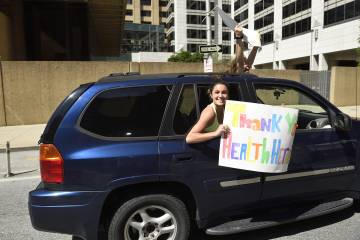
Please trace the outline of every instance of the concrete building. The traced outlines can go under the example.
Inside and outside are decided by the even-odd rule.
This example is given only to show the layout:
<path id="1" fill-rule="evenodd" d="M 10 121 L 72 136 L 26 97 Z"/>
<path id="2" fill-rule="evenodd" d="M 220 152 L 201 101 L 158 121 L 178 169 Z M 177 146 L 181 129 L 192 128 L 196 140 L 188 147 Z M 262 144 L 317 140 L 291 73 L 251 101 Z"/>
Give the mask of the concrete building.
<path id="1" fill-rule="evenodd" d="M 326 70 L 334 66 L 356 66 L 357 56 L 356 48 L 359 48 L 360 26 L 360 0 L 235 0 L 231 1 L 223 0 L 210 0 L 210 10 L 215 6 L 219 6 L 243 26 L 252 30 L 257 30 L 261 34 L 263 47 L 258 53 L 254 64 L 255 68 L 282 69 Z M 194 52 L 198 50 L 198 46 L 207 44 L 206 37 L 205 0 L 169 0 L 166 8 L 168 15 L 166 22 L 166 34 L 169 44 L 169 51 L 178 51 L 182 49 Z M 220 19 L 215 17 L 211 18 L 212 43 L 223 45 L 223 57 L 227 59 L 234 50 L 234 41 L 232 31 L 222 24 Z"/>
<path id="2" fill-rule="evenodd" d="M 356 48 L 360 47 L 359 43 L 360 29 L 360 0 L 283 0 L 279 1 L 269 0 L 256 0 L 242 1 L 243 0 L 234 2 L 242 2 L 242 6 L 234 10 L 235 17 L 242 13 L 248 12 L 248 18 L 242 19 L 241 23 L 260 32 L 263 44 L 262 50 L 258 53 L 254 64 L 256 68 L 291 69 L 320 70 L 327 70 L 334 66 L 356 66 L 357 56 Z"/>
<path id="3" fill-rule="evenodd" d="M 110 57 L 118 57 L 120 53 L 120 45 L 125 13 L 125 2 L 121 0 L 10 0 L 0 0 L 0 60 L 85 60 L 102 59 Z"/>
<path id="4" fill-rule="evenodd" d="M 165 39 L 165 29 L 166 13 L 165 8 L 168 0 L 127 0 L 125 17 L 124 32 L 121 44 L 121 49 L 122 53 L 137 52 L 160 52 L 167 51 L 167 45 Z"/>
<path id="5" fill-rule="evenodd" d="M 334 66 L 356 66 L 358 60 L 356 49 L 360 47 L 359 41 L 360 33 L 360 0 L 245 0 L 237 0 L 234 4 L 234 17 L 239 22 L 250 29 L 255 29 L 261 33 L 263 46 L 260 52 L 258 53 L 254 64 L 256 68 L 291 69 L 320 70 L 327 70 Z"/>
<path id="6" fill-rule="evenodd" d="M 207 45 L 207 39 L 206 10 L 206 2 L 203 0 L 169 0 L 166 9 L 167 13 L 166 26 L 166 37 L 169 44 L 169 51 L 175 51 L 186 50 L 192 52 L 198 51 L 200 45 Z M 231 32 L 229 28 L 223 25 L 220 17 L 211 15 L 211 24 L 210 28 L 211 32 L 211 44 L 217 44 L 222 45 L 222 58 L 229 58 L 231 53 Z M 212 0 L 210 3 L 210 10 L 217 6 L 221 8 L 230 15 L 231 11 L 231 0 Z"/>

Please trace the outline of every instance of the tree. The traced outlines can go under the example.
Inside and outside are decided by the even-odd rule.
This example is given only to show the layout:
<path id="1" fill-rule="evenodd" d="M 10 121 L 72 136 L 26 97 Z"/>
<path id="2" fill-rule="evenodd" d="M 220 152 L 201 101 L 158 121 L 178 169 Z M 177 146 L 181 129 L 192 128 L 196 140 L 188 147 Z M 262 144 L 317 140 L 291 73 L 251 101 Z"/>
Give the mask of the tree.
<path id="1" fill-rule="evenodd" d="M 203 54 L 197 53 L 199 52 L 193 53 L 191 53 L 187 51 L 181 50 L 181 51 L 171 56 L 168 60 L 170 62 L 202 62 L 203 60 Z"/>

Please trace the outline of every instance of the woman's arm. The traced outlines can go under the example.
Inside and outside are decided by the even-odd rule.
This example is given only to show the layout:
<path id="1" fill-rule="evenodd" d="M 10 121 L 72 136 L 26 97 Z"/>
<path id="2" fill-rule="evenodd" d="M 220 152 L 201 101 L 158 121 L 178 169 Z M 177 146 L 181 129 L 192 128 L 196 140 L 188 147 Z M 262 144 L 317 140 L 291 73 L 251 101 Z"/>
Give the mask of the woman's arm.
<path id="1" fill-rule="evenodd" d="M 255 46 L 251 49 L 251 51 L 246 61 L 246 62 L 249 66 L 250 67 L 252 66 L 258 50 L 260 48 Z"/>
<path id="2" fill-rule="evenodd" d="M 236 47 L 235 51 L 236 57 L 235 55 L 236 67 L 236 72 L 234 73 L 240 73 L 244 72 L 245 59 L 244 54 L 244 45 L 241 39 L 236 39 Z"/>
<path id="3" fill-rule="evenodd" d="M 195 124 L 186 137 L 186 143 L 190 144 L 193 143 L 197 143 L 207 141 L 217 137 L 221 136 L 223 132 L 225 132 L 226 129 L 221 124 L 216 131 L 212 132 L 204 132 L 204 129 L 214 120 L 215 114 L 213 110 L 209 105 L 208 107 L 207 107 L 203 110 L 197 123 Z"/>
<path id="4" fill-rule="evenodd" d="M 238 26 L 236 26 L 234 30 L 235 32 L 236 43 L 235 52 L 235 58 L 236 68 L 235 73 L 240 73 L 244 72 L 245 59 L 244 52 L 244 44 L 242 40 L 242 36 L 243 36 L 242 32 L 242 28 L 239 24 Z"/>

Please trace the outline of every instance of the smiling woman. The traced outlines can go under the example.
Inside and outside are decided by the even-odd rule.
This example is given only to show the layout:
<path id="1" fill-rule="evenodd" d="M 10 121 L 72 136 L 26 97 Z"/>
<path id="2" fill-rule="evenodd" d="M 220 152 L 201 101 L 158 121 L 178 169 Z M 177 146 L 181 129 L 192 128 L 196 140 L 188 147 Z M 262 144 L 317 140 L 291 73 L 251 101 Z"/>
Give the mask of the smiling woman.
<path id="1" fill-rule="evenodd" d="M 186 143 L 197 143 L 207 141 L 220 136 L 223 134 L 227 134 L 228 128 L 222 124 L 223 120 L 225 105 L 226 101 L 228 98 L 228 92 L 229 92 L 227 83 L 223 81 L 216 81 L 209 89 L 209 93 L 212 103 L 207 106 L 202 112 L 199 120 L 193 127 L 188 134 L 186 138 Z"/>

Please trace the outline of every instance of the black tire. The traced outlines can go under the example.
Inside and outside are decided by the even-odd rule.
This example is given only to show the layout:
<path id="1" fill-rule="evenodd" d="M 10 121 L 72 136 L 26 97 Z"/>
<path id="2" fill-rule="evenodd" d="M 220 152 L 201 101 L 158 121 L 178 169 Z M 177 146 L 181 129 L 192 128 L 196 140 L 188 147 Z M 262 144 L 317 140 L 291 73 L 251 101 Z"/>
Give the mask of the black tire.
<path id="1" fill-rule="evenodd" d="M 137 197 L 129 200 L 119 207 L 112 219 L 108 231 L 108 240 L 138 240 L 140 234 L 149 237 L 148 239 L 160 240 L 164 239 L 179 240 L 187 240 L 189 235 L 190 225 L 189 215 L 183 202 L 172 196 L 164 194 L 154 194 Z"/>

